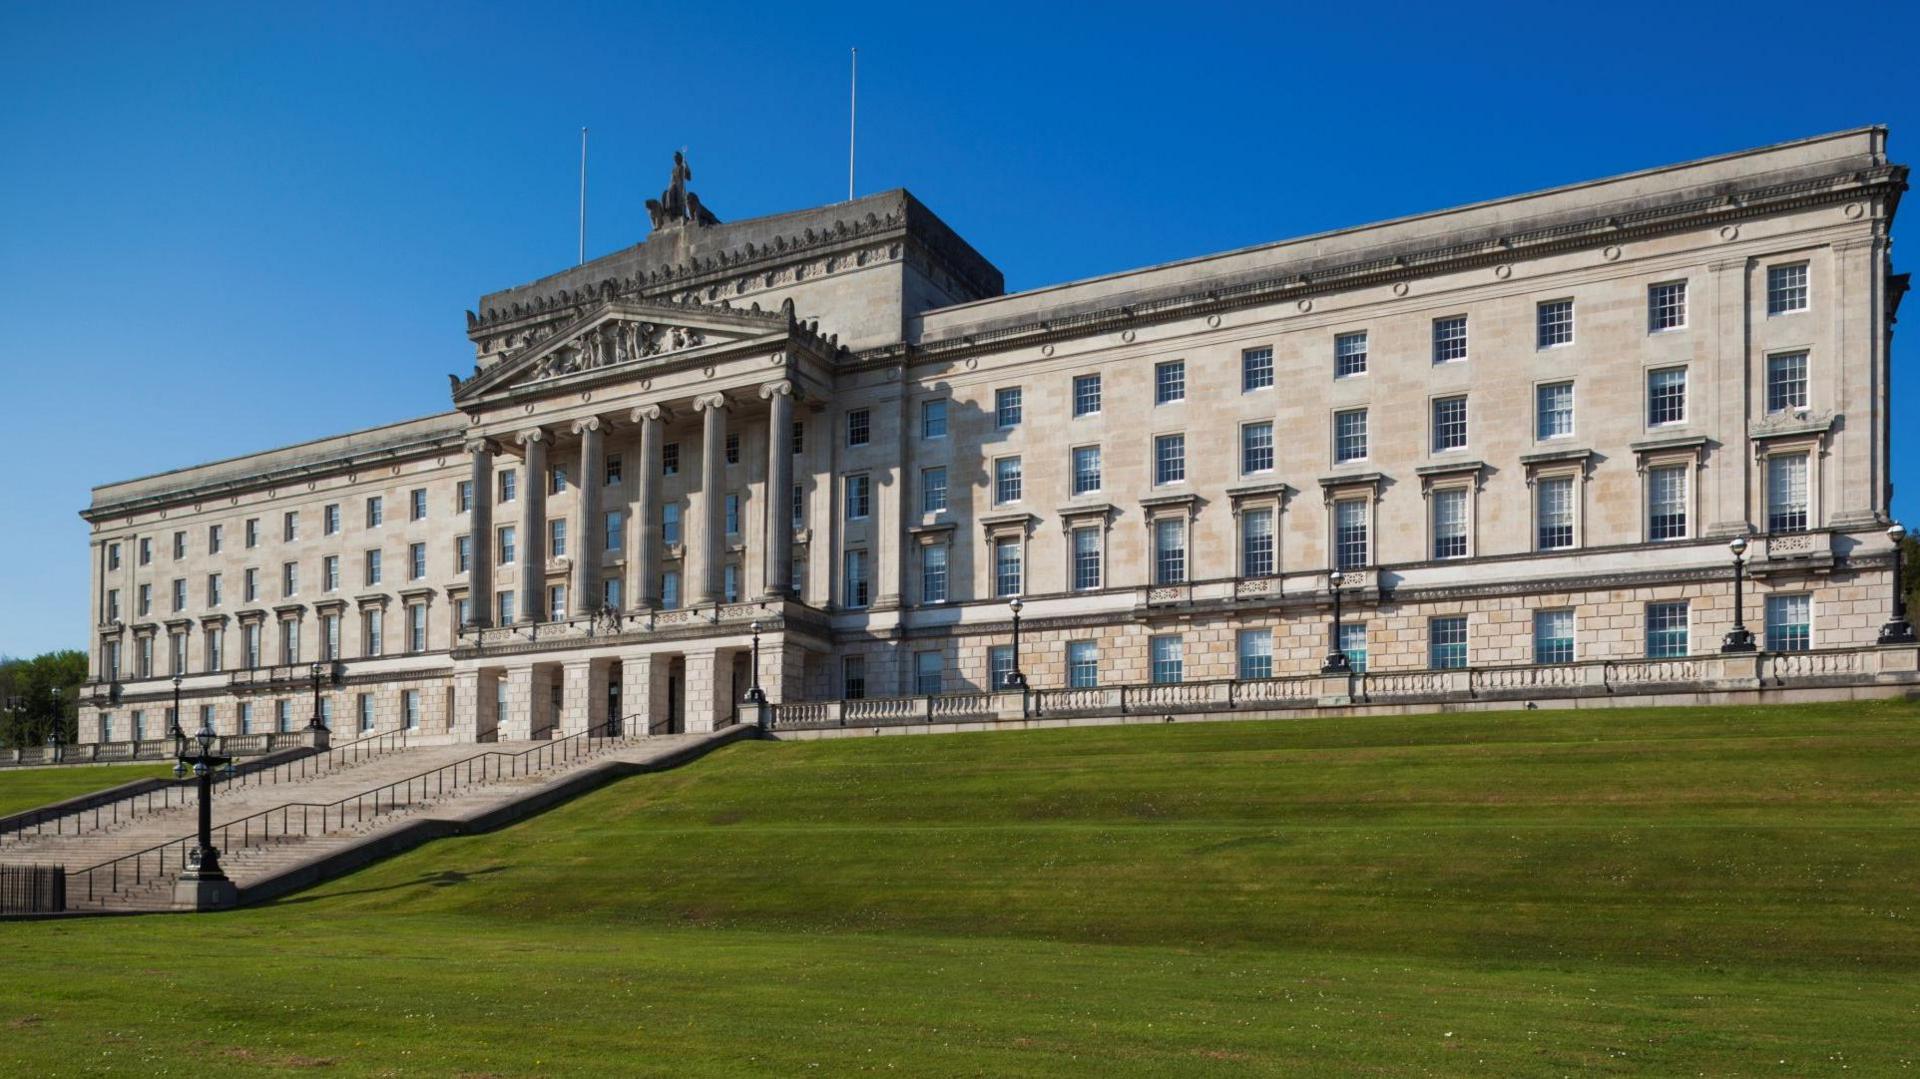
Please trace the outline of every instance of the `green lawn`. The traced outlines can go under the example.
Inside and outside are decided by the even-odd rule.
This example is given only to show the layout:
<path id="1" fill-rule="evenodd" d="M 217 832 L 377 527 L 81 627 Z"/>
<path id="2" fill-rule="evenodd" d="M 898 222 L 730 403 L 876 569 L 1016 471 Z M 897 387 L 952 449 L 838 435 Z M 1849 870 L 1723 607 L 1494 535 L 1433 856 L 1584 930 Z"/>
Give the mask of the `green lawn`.
<path id="1" fill-rule="evenodd" d="M 738 744 L 679 771 L 627 780 L 502 833 L 439 843 L 269 907 L 218 916 L 0 924 L 0 1073 L 208 1073 L 323 1067 L 334 1074 L 701 1075 L 881 1072 L 909 1075 L 1885 1074 L 1920 1070 L 1920 704 L 1509 713 Z"/>
<path id="2" fill-rule="evenodd" d="M 137 780 L 170 775 L 170 765 L 150 763 L 14 769 L 0 770 L 0 816 L 72 798 Z"/>

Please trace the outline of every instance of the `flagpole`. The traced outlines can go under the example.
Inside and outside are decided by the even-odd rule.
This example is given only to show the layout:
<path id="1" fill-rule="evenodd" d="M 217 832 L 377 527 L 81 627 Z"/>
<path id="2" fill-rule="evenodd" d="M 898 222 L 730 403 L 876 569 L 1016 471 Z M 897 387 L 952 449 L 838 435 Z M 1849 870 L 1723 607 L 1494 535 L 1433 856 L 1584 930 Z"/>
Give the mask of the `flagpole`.
<path id="1" fill-rule="evenodd" d="M 855 140 L 857 113 L 857 46 L 851 50 L 850 111 L 849 118 L 849 163 L 848 202 L 855 198 Z"/>
<path id="2" fill-rule="evenodd" d="M 588 128 L 584 126 L 581 129 L 581 143 L 579 189 L 579 225 L 578 258 L 579 264 L 583 265 L 585 261 L 586 215 L 586 188 L 587 148 Z"/>

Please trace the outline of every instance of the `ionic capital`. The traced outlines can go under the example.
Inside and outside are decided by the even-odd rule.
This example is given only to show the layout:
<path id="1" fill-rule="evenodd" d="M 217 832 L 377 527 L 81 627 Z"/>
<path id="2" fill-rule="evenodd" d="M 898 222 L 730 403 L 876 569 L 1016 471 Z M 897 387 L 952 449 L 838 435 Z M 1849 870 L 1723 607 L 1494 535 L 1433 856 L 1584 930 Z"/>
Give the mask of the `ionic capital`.
<path id="1" fill-rule="evenodd" d="M 534 427 L 518 432 L 515 436 L 516 441 L 522 445 L 528 445 L 536 443 L 551 441 L 548 433 L 544 427 Z"/>
<path id="2" fill-rule="evenodd" d="M 604 429 L 603 421 L 598 415 L 574 420 L 571 425 L 571 431 L 575 434 L 583 434 L 589 432 L 598 432 Z"/>
<path id="3" fill-rule="evenodd" d="M 469 454 L 483 454 L 491 455 L 497 453 L 499 448 L 494 440 L 486 438 L 471 438 L 464 441 L 462 450 Z"/>
<path id="4" fill-rule="evenodd" d="M 694 398 L 692 405 L 693 411 L 700 412 L 711 410 L 724 410 L 728 408 L 728 401 L 725 395 L 721 393 L 714 393 Z"/>
<path id="5" fill-rule="evenodd" d="M 634 407 L 630 413 L 630 419 L 637 424 L 644 421 L 661 422 L 671 418 L 671 411 L 664 406 L 659 404 L 649 404 Z"/>
<path id="6" fill-rule="evenodd" d="M 796 388 L 791 380 L 782 379 L 760 385 L 758 392 L 759 397 L 764 400 L 770 400 L 777 396 L 791 397 L 795 395 Z"/>

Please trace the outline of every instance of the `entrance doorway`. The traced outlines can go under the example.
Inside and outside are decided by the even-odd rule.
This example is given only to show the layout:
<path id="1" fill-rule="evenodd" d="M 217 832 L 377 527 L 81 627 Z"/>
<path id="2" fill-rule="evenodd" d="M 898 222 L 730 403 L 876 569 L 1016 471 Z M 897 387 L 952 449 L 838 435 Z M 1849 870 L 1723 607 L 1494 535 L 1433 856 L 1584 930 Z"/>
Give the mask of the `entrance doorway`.
<path id="1" fill-rule="evenodd" d="M 616 737 L 621 736 L 623 715 L 621 695 L 622 687 L 622 664 L 618 661 L 613 661 L 609 666 L 607 686 L 605 736 Z"/>

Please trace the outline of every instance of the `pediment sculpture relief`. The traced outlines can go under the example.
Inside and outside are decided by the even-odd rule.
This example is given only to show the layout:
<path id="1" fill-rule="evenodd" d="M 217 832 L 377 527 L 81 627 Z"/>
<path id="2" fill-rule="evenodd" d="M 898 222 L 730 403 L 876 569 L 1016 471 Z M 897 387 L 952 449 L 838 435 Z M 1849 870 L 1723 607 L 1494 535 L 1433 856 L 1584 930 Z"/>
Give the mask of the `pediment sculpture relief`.
<path id="1" fill-rule="evenodd" d="M 699 347 L 707 343 L 706 333 L 698 329 L 644 321 L 615 320 L 593 327 L 552 351 L 535 363 L 524 381 L 535 382 L 589 370 L 618 365 Z"/>

